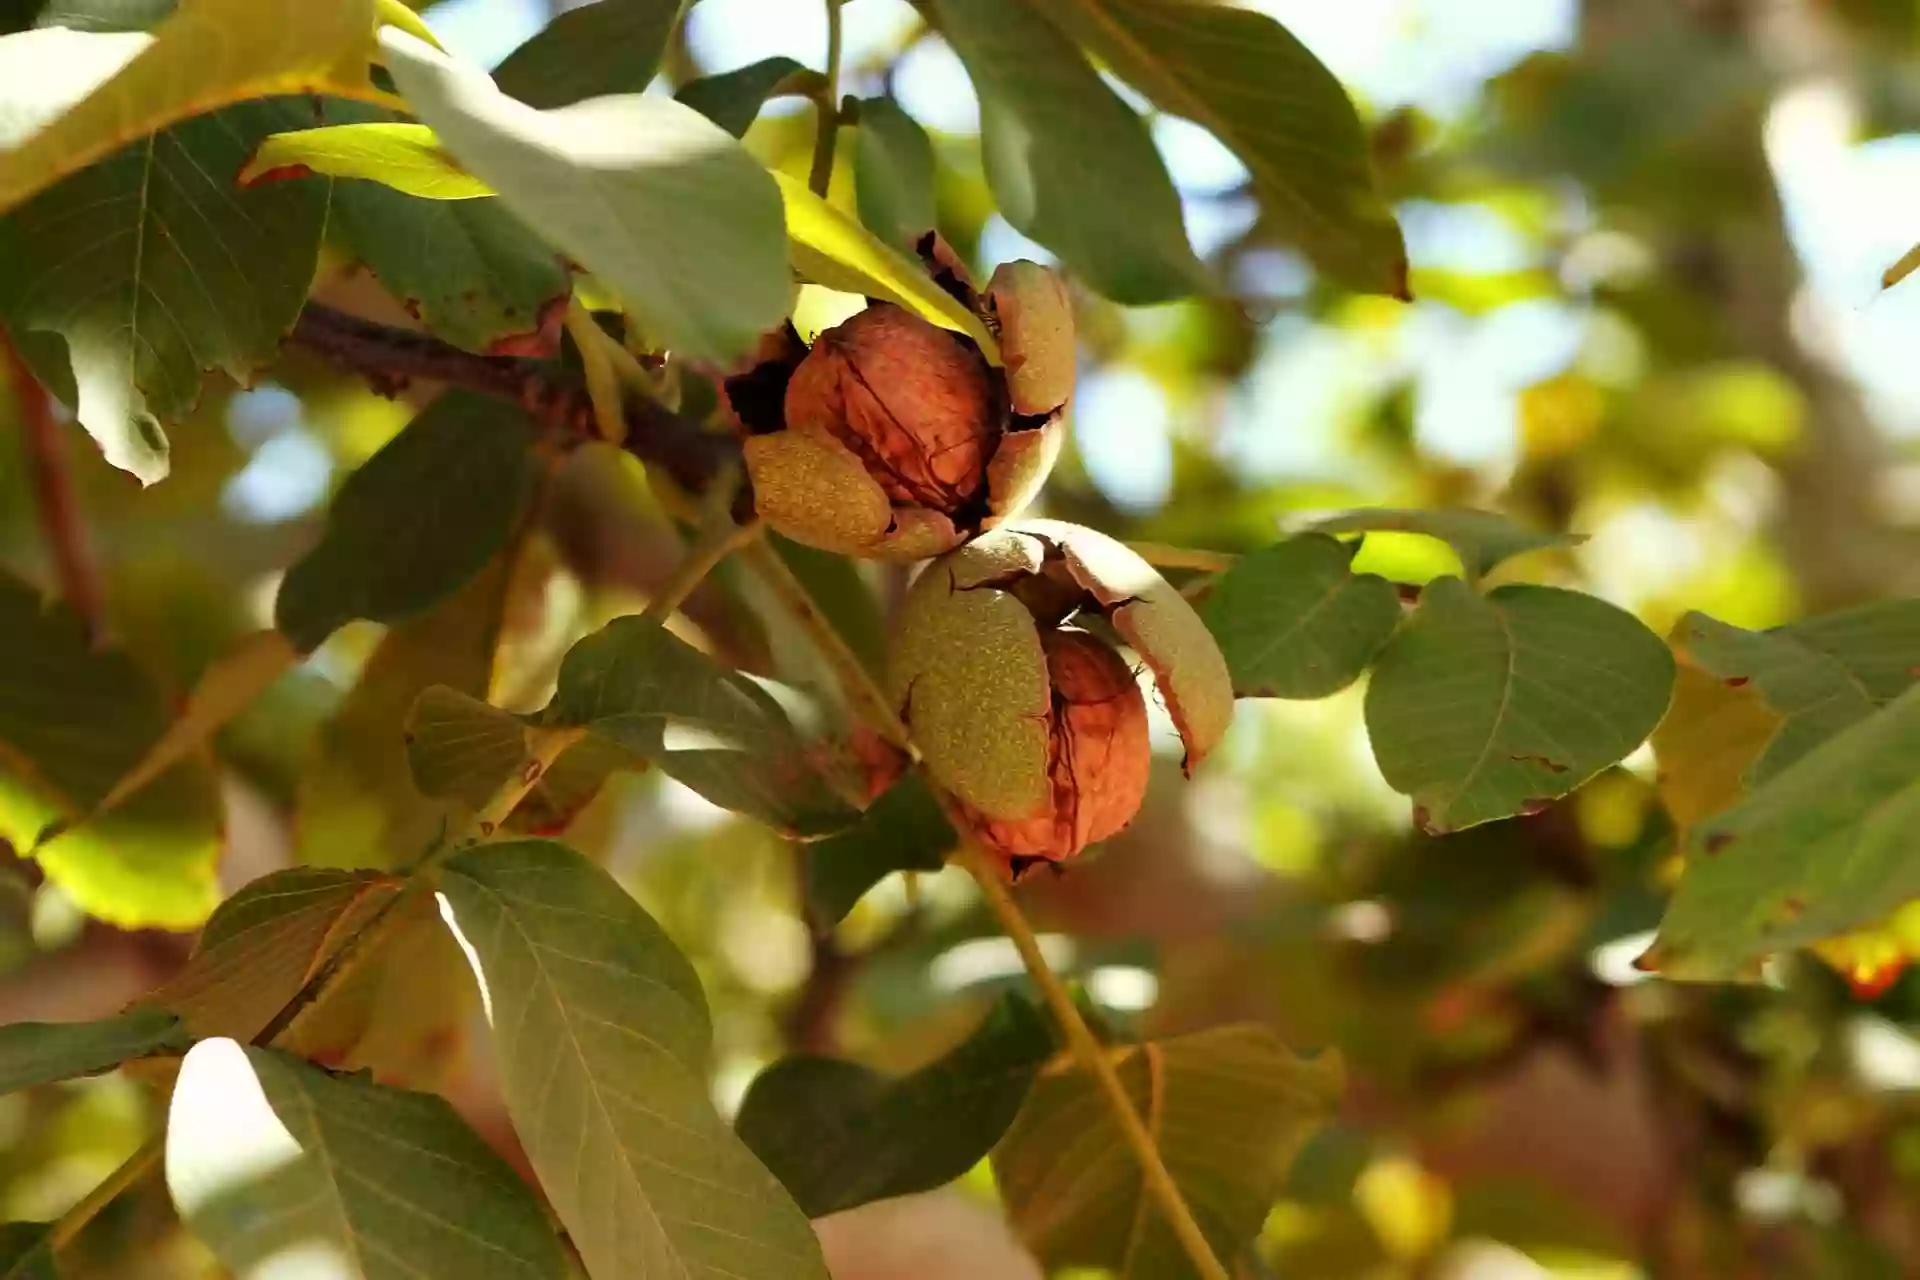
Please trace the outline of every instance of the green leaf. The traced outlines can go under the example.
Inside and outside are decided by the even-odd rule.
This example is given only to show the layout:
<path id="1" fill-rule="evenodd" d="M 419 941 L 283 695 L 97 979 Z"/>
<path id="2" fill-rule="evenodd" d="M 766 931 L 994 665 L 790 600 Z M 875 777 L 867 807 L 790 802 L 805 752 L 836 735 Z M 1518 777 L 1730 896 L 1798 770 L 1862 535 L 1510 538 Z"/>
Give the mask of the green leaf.
<path id="1" fill-rule="evenodd" d="M 1113 1051 L 1116 1070 L 1217 1257 L 1236 1258 L 1259 1231 L 1297 1151 L 1315 1127 L 1330 1115 L 1343 1085 L 1341 1067 L 1330 1053 L 1310 1061 L 1294 1057 L 1266 1027 L 1228 1026 Z M 1172 1280 L 1197 1274 L 1143 1188 L 1138 1166 L 1095 1081 L 1069 1065 L 1040 1075 L 1013 1127 L 992 1154 L 997 1184 L 1019 1235 L 1050 1269 L 1074 1266 L 1109 1268 L 1122 1280 Z"/>
<path id="2" fill-rule="evenodd" d="M 20 1022 L 0 1025 L 0 1094 L 112 1069 L 128 1059 L 164 1049 L 185 1047 L 178 1018 L 162 1009 L 142 1009 L 91 1022 L 57 1023 Z"/>
<path id="3" fill-rule="evenodd" d="M 967 66 L 980 100 L 982 143 L 986 173 L 1002 213 L 1014 227 L 1053 250 L 1099 292 L 1121 303 L 1144 304 L 1187 296 L 1207 288 L 1206 274 L 1187 241 L 1178 196 L 1142 120 L 1105 84 L 1076 47 L 1025 0 L 927 0 L 939 28 Z"/>
<path id="4" fill-rule="evenodd" d="M 482 696 L 488 691 L 509 591 L 511 551 L 497 556 L 477 577 L 425 614 L 392 627 L 380 641 L 333 718 L 321 728 L 299 786 L 295 815 L 299 859 L 312 865 L 392 868 L 417 856 L 447 830 L 452 807 L 414 787 L 405 726 L 423 690 L 439 685 Z"/>
<path id="5" fill-rule="evenodd" d="M 652 81 L 686 0 L 598 0 L 559 12 L 548 25 L 508 55 L 493 74 L 502 91 L 538 109 L 554 108 L 605 95 L 641 93 Z"/>
<path id="6" fill-rule="evenodd" d="M 924 233 L 937 227 L 934 195 L 935 159 L 927 132 L 889 96 L 858 100 L 854 168 L 859 219 L 882 241 L 899 249 L 914 245 Z"/>
<path id="7" fill-rule="evenodd" d="M 498 92 L 482 70 L 440 54 L 391 27 L 379 35 L 389 69 L 416 111 L 463 166 L 498 192 L 505 205 L 620 297 L 650 336 L 688 358 L 726 360 L 750 350 L 760 334 L 778 324 L 789 308 L 789 277 L 778 193 L 766 171 L 727 133 L 679 102 L 637 94 L 595 98 L 543 113 Z"/>
<path id="8" fill-rule="evenodd" d="M 434 201 L 457 201 L 492 196 L 492 190 L 452 163 L 431 129 L 421 124 L 371 119 L 361 123 L 337 124 L 270 135 L 261 142 L 241 170 L 237 180 L 242 187 L 312 173 L 333 177 L 370 180 L 403 193 Z"/>
<path id="9" fill-rule="evenodd" d="M 50 1232 L 51 1224 L 35 1222 L 10 1222 L 0 1226 L 0 1265 L 7 1280 L 61 1280 Z"/>
<path id="10" fill-rule="evenodd" d="M 1754 684 L 1783 722 L 1746 775 L 1752 784 L 1765 781 L 1818 744 L 1905 692 L 1920 671 L 1920 600 L 1880 601 L 1761 632 L 1745 631 L 1696 612 L 1685 615 L 1675 629 L 1672 643 L 1700 668 L 1724 681 Z"/>
<path id="11" fill-rule="evenodd" d="M 778 1061 L 754 1079 L 736 1118 L 736 1131 L 793 1196 L 809 1218 L 818 1218 L 881 1199 L 931 1190 L 959 1178 L 985 1157 L 1012 1123 L 1040 1066 L 1053 1052 L 1053 1040 L 1041 1013 L 1020 999 L 1005 997 L 966 1041 L 941 1058 L 906 1076 L 891 1081 L 859 1063 L 802 1055 Z"/>
<path id="12" fill-rule="evenodd" d="M 186 1225 L 238 1276 L 481 1276 L 517 1280 L 567 1277 L 568 1263 L 531 1190 L 440 1097 L 381 1086 L 362 1076 L 334 1076 L 292 1056 L 219 1038 L 199 1043 L 183 1061 L 168 1117 L 165 1169 L 168 1187 Z"/>
<path id="13" fill-rule="evenodd" d="M 1463 508 L 1438 510 L 1371 508 L 1351 511 L 1313 523 L 1309 530 L 1332 534 L 1371 531 L 1390 531 L 1420 534 L 1444 541 L 1458 554 L 1469 581 L 1480 579 L 1505 560 L 1534 550 L 1573 546 L 1584 540 L 1583 536 L 1544 533 L 1528 530 L 1499 514 Z"/>
<path id="14" fill-rule="evenodd" d="M 1032 0 L 1036 7 L 1158 107 L 1209 129 L 1246 164 L 1263 212 L 1326 273 L 1355 288 L 1409 299 L 1407 255 L 1399 227 L 1375 186 L 1366 131 L 1340 82 L 1285 28 L 1266 14 L 1194 0 Z"/>
<path id="15" fill-rule="evenodd" d="M 0 572 L 0 836 L 20 850 L 30 850 L 48 876 L 88 913 L 126 928 L 190 928 L 202 922 L 219 899 L 215 871 L 221 845 L 219 796 L 211 770 L 198 757 L 181 761 L 115 809 L 71 829 L 67 826 L 95 812 L 120 780 L 135 769 L 168 730 L 169 711 L 149 675 L 123 649 L 93 649 L 83 622 L 64 605 L 45 606 L 32 586 Z"/>
<path id="16" fill-rule="evenodd" d="M 466 951 L 487 1004 L 504 1095 L 516 1129 L 550 1199 L 592 1274 L 602 1276 L 728 1275 L 740 1280 L 826 1280 L 825 1267 L 807 1220 L 717 1114 L 708 1094 L 712 1030 L 697 975 L 670 939 L 609 875 L 561 843 L 532 840 L 484 846 L 449 859 L 442 880 L 443 910 Z"/>
<path id="17" fill-rule="evenodd" d="M 1920 819 L 1920 688 L 1910 690 L 1811 749 L 1729 809 L 1697 826 L 1688 844 L 1685 874 L 1663 920 L 1656 944 L 1639 963 L 1679 980 L 1721 980 L 1756 976 L 1761 957 L 1871 925 L 1920 895 L 1920 861 L 1912 856 L 1913 832 Z"/>
<path id="18" fill-rule="evenodd" d="M 895 871 L 940 871 L 957 838 L 933 794 L 920 774 L 910 773 L 874 802 L 850 828 L 808 845 L 803 851 L 806 900 L 816 921 L 832 925 L 844 917 L 867 891 Z"/>
<path id="19" fill-rule="evenodd" d="M 356 95 L 372 92 L 366 71 L 373 53 L 374 5 L 370 0 L 315 5 L 304 0 L 185 0 L 151 37 L 46 29 L 0 38 L 0 144 L 13 149 L 0 153 L 0 212 L 8 211 L 66 176 L 86 168 L 128 144 L 191 118 L 251 99 L 328 92 Z M 196 181 L 210 185 L 216 180 L 200 174 Z"/>
<path id="20" fill-rule="evenodd" d="M 1675 663 L 1665 644 L 1630 614 L 1588 595 L 1551 587 L 1511 584 L 1482 597 L 1458 578 L 1441 577 L 1424 588 L 1419 607 L 1378 659 L 1366 694 L 1366 720 L 1376 760 L 1388 783 L 1414 801 L 1416 823 L 1434 835 L 1531 810 L 1563 795 L 1634 750 L 1652 732 L 1669 703 Z"/>
<path id="21" fill-rule="evenodd" d="M 297 867 L 271 873 L 249 883 L 214 911 L 181 972 L 140 1001 L 177 1015 L 196 1040 L 224 1036 L 248 1042 L 263 1029 L 346 940 L 392 899 L 402 883 L 396 877 L 323 868 Z"/>
<path id="22" fill-rule="evenodd" d="M 534 425 L 519 407 L 456 388 L 436 399 L 346 481 L 332 502 L 322 542 L 287 571 L 275 603 L 276 625 L 303 651 L 312 651 L 342 624 L 360 617 L 390 624 L 418 616 L 474 578 L 508 541 L 533 478 Z"/>
<path id="23" fill-rule="evenodd" d="M 212 116 L 190 120 L 108 156 L 0 218 L 0 315 L 15 332 L 56 334 L 65 342 L 68 368 L 39 364 L 36 371 L 70 403 L 109 461 L 150 484 L 168 473 L 168 445 L 162 424 L 183 418 L 198 398 L 203 370 L 220 368 L 242 383 L 274 358 L 311 284 L 329 197 L 324 183 L 297 182 L 235 192 L 231 178 L 260 137 L 300 122 L 300 105 L 285 100 L 237 105 Z M 12 175 L 11 161 L 0 160 L 0 171 Z"/>
<path id="24" fill-rule="evenodd" d="M 676 99 L 705 116 L 737 138 L 743 137 L 769 99 L 791 93 L 810 93 L 825 87 L 825 77 L 789 57 L 775 56 L 723 73 L 697 78 L 684 85 L 675 93 Z"/>
<path id="25" fill-rule="evenodd" d="M 749 678 L 725 668 L 669 632 L 655 620 L 637 615 L 619 618 L 575 644 L 563 660 L 554 697 L 539 719 L 548 727 L 587 727 L 597 736 L 658 764 L 663 770 L 723 808 L 749 814 L 793 834 L 810 835 L 846 828 L 856 816 L 812 763 L 807 744 L 773 696 Z"/>
<path id="26" fill-rule="evenodd" d="M 877 239 L 871 232 L 808 189 L 805 183 L 781 172 L 773 174 L 782 195 L 795 270 L 805 279 L 829 288 L 894 302 L 926 319 L 972 338 L 991 362 L 999 362 L 998 344 L 981 321 L 929 277 L 924 267 Z"/>
<path id="27" fill-rule="evenodd" d="M 1201 614 L 1218 642 L 1232 674 L 1238 697 L 1325 698 L 1356 680 L 1392 635 L 1402 615 L 1395 586 L 1374 574 L 1353 575 L 1350 565 L 1356 548 L 1319 534 L 1304 534 L 1241 557 L 1214 582 Z"/>

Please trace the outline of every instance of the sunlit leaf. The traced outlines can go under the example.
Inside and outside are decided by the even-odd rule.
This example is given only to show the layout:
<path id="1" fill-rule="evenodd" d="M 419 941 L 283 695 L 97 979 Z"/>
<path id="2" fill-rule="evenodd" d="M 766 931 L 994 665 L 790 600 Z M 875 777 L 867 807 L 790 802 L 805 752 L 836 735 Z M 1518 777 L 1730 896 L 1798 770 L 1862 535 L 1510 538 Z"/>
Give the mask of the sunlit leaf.
<path id="1" fill-rule="evenodd" d="M 1910 688 L 1920 670 L 1920 600 L 1877 602 L 1759 632 L 1745 631 L 1696 612 L 1687 614 L 1674 629 L 1673 642 L 1694 664 L 1724 681 L 1754 684 L 1768 707 L 1784 720 L 1750 771 L 1750 782 L 1762 782 L 1835 733 Z"/>
<path id="2" fill-rule="evenodd" d="M 320 730 L 300 783 L 295 813 L 297 844 L 302 862 L 347 867 L 392 867 L 416 857 L 446 829 L 452 807 L 416 788 L 411 774 L 406 724 L 417 700 L 428 687 L 444 686 L 477 696 L 488 692 L 510 581 L 510 550 L 499 555 L 471 581 L 424 614 L 391 627 L 374 650 L 334 716 Z"/>
<path id="3" fill-rule="evenodd" d="M 1002 214 L 1016 228 L 1054 251 L 1095 289 L 1118 302 L 1137 304 L 1170 300 L 1205 290 L 1206 275 L 1187 242 L 1178 196 L 1142 120 L 1100 78 L 1077 48 L 1025 0 L 930 0 L 926 6 L 966 66 L 979 96 L 985 169 Z"/>
<path id="4" fill-rule="evenodd" d="M 313 173 L 340 178 L 371 180 L 406 194 L 437 201 L 463 200 L 490 196 L 492 190 L 452 164 L 430 128 L 416 123 L 373 121 L 362 123 L 330 125 L 270 135 L 262 140 L 237 176 L 241 186 Z"/>
<path id="5" fill-rule="evenodd" d="M 800 1055 L 779 1061 L 755 1078 L 735 1119 L 738 1133 L 788 1190 L 808 1217 L 817 1218 L 881 1199 L 931 1190 L 962 1176 L 990 1151 L 1014 1120 L 1036 1072 L 1055 1049 L 1047 1024 L 1037 1009 L 1014 997 L 1004 999 L 964 1043 L 910 1075 L 891 1080 L 856 1062 Z"/>
<path id="6" fill-rule="evenodd" d="M 790 92 L 811 92 L 825 87 L 825 77 L 791 58 L 776 55 L 724 73 L 697 78 L 678 88 L 674 96 L 736 137 L 743 137 L 768 99 Z"/>
<path id="7" fill-rule="evenodd" d="M 1333 694 L 1356 680 L 1392 634 L 1402 615 L 1396 588 L 1378 576 L 1350 572 L 1355 548 L 1321 535 L 1308 533 L 1243 556 L 1214 582 L 1201 612 L 1226 658 L 1238 696 L 1318 698 Z"/>
<path id="8" fill-rule="evenodd" d="M 117 648 L 94 649 L 82 621 L 63 605 L 45 605 L 31 585 L 0 573 L 0 835 L 21 851 L 31 851 L 51 879 L 87 912 L 125 927 L 191 928 L 203 921 L 219 899 L 215 871 L 220 847 L 220 812 L 215 780 L 203 759 L 185 758 L 110 812 L 65 829 L 92 813 L 167 732 L 170 714 L 151 678 L 129 654 Z"/>
<path id="9" fill-rule="evenodd" d="M 1393 531 L 1419 534 L 1445 541 L 1458 555 L 1469 579 L 1481 578 L 1507 559 L 1539 549 L 1573 546 L 1584 540 L 1581 536 L 1538 532 L 1524 528 L 1501 514 L 1462 508 L 1440 509 L 1405 509 L 1371 508 L 1344 513 L 1316 521 L 1310 527 L 1313 531 L 1334 534 L 1373 531 Z"/>
<path id="10" fill-rule="evenodd" d="M 0 152 L 0 212 L 12 209 L 36 193 L 130 143 L 192 117 L 247 100 L 280 95 L 371 92 L 366 69 L 373 54 L 375 11 L 372 0 L 317 4 L 301 0 L 184 0 L 152 37 L 45 29 L 0 38 L 0 144 L 12 149 Z"/>
<path id="11" fill-rule="evenodd" d="M 22 1022 L 0 1025 L 0 1094 L 110 1069 L 131 1058 L 163 1049 L 185 1047 L 179 1020 L 165 1010 L 143 1009 L 92 1022 L 54 1023 Z"/>
<path id="12" fill-rule="evenodd" d="M 183 1062 L 167 1121 L 166 1182 L 186 1224 L 242 1280 L 292 1274 L 317 1277 L 481 1276 L 533 1280 L 568 1276 L 566 1258 L 530 1189 L 440 1097 L 389 1088 L 360 1077 L 332 1075 L 289 1055 L 216 1038 L 195 1046 Z"/>
<path id="13" fill-rule="evenodd" d="M 276 624 L 301 651 L 310 651 L 341 625 L 359 617 L 392 624 L 417 616 L 470 581 L 506 544 L 534 475 L 532 423 L 520 408 L 471 392 L 452 390 L 437 399 L 347 480 L 332 502 L 322 542 L 288 570 L 275 603 Z"/>
<path id="14" fill-rule="evenodd" d="M 554 699 L 541 715 L 543 725 L 583 727 L 649 761 L 721 807 L 749 814 L 794 834 L 820 834 L 845 828 L 857 816 L 832 790 L 804 739 L 776 698 L 752 680 L 725 668 L 644 615 L 620 618 L 574 645 L 563 662 Z"/>
<path id="15" fill-rule="evenodd" d="M 296 866 L 255 879 L 221 905 L 209 919 L 189 959 L 177 975 L 140 1001 L 178 1015 L 195 1039 L 225 1036 L 247 1042 L 259 1033 L 351 935 L 385 905 L 399 888 L 399 879 L 372 873 Z"/>
<path id="16" fill-rule="evenodd" d="M 1665 644 L 1631 615 L 1589 595 L 1556 588 L 1511 584 L 1482 597 L 1459 578 L 1441 577 L 1424 588 L 1419 607 L 1377 659 L 1366 697 L 1366 721 L 1376 760 L 1390 785 L 1412 798 L 1418 825 L 1440 834 L 1535 809 L 1568 792 L 1639 747 L 1662 718 L 1670 696 L 1675 662 Z"/>
<path id="17" fill-rule="evenodd" d="M 883 243 L 857 222 L 810 191 L 805 183 L 786 174 L 774 173 L 783 198 L 794 267 L 805 278 L 824 287 L 894 302 L 935 323 L 971 337 L 991 361 L 998 361 L 998 345 L 981 321 L 932 280 L 922 266 L 899 251 Z"/>
<path id="18" fill-rule="evenodd" d="M 1920 894 L 1920 861 L 1912 857 L 1912 834 L 1920 817 L 1920 690 L 1911 690 L 1808 751 L 1722 814 L 1699 825 L 1688 842 L 1686 871 L 1644 964 L 1678 980 L 1721 980 L 1754 976 L 1762 957 L 1875 923 Z"/>
<path id="19" fill-rule="evenodd" d="M 496 190 L 505 205 L 617 294 L 651 337 L 691 358 L 726 360 L 750 350 L 758 336 L 786 316 L 789 280 L 778 193 L 767 173 L 733 138 L 691 109 L 667 99 L 636 93 L 599 97 L 543 113 L 498 91 L 482 70 L 439 54 L 413 38 L 388 28 L 379 37 L 389 69 L 415 109 L 464 168 Z"/>
<path id="20" fill-rule="evenodd" d="M 565 846 L 546 840 L 481 846 L 449 860 L 442 881 L 443 908 L 466 949 L 492 1025 L 503 1093 L 523 1145 L 590 1272 L 601 1276 L 728 1275 L 741 1280 L 825 1280 L 826 1271 L 806 1218 L 719 1117 L 708 1094 L 712 1027 L 694 968 L 646 913 L 608 874 Z"/>
<path id="21" fill-rule="evenodd" d="M 954 832 L 924 779 L 915 772 L 900 780 L 868 808 L 852 826 L 802 849 L 807 903 L 816 920 L 830 924 L 842 919 L 868 890 L 895 871 L 939 871 L 956 841 Z"/>
<path id="22" fill-rule="evenodd" d="M 184 417 L 198 398 L 203 370 L 218 368 L 242 383 L 274 358 L 311 285 L 328 199 L 324 182 L 290 182 L 250 191 L 234 191 L 231 178 L 259 138 L 301 123 L 301 104 L 281 100 L 235 105 L 215 115 L 192 119 L 104 157 L 0 217 L 0 315 L 16 332 L 58 335 L 66 357 L 36 357 L 36 371 L 75 411 L 108 460 L 149 484 L 167 475 L 169 454 L 164 425 Z M 0 155 L 0 173 L 14 174 L 12 159 Z"/>
<path id="23" fill-rule="evenodd" d="M 1228 1026 L 1113 1051 L 1116 1071 L 1217 1257 L 1236 1258 L 1261 1228 L 1294 1156 L 1315 1126 L 1330 1116 L 1342 1087 L 1342 1070 L 1331 1054 L 1312 1060 L 1297 1059 L 1263 1026 Z M 1022 1237 L 1051 1268 L 1077 1266 L 1109 1268 L 1122 1280 L 1170 1280 L 1195 1274 L 1180 1245 L 1143 1188 L 1138 1165 L 1094 1080 L 1065 1062 L 1038 1077 L 1013 1128 L 992 1153 L 997 1186 Z"/>
<path id="24" fill-rule="evenodd" d="M 858 100 L 854 168 L 860 221 L 885 243 L 902 249 L 913 244 L 936 226 L 934 194 L 935 162 L 931 143 L 924 129 L 889 96 Z"/>
<path id="25" fill-rule="evenodd" d="M 505 93 L 537 108 L 561 107 L 589 98 L 614 94 L 636 94 L 646 89 L 654 77 L 670 35 L 687 0 L 596 0 L 557 11 L 551 22 L 515 50 L 495 69 L 494 79 Z"/>
<path id="26" fill-rule="evenodd" d="M 1036 7 L 1164 111 L 1192 120 L 1213 132 L 1247 167 L 1264 214 L 1330 276 L 1356 289 L 1407 297 L 1407 255 L 1399 228 L 1374 183 L 1367 134 L 1339 81 L 1284 27 L 1264 13 L 1194 0 L 1032 0 Z"/>
<path id="27" fill-rule="evenodd" d="M 1734 803 L 1742 795 L 1748 771 L 1781 727 L 1781 717 L 1768 707 L 1758 688 L 1750 683 L 1732 684 L 1683 660 L 1677 668 L 1672 704 L 1650 739 L 1659 765 L 1655 785 L 1675 824 L 1684 831 Z"/>

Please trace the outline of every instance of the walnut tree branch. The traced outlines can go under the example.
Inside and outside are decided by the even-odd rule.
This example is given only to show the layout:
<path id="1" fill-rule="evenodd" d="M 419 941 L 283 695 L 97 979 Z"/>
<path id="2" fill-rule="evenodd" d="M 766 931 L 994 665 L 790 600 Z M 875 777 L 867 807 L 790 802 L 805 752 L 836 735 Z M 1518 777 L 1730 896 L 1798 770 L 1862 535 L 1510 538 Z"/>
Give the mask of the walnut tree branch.
<path id="1" fill-rule="evenodd" d="M 288 339 L 341 368 L 362 375 L 377 393 L 392 398 L 416 378 L 458 386 L 521 405 L 547 429 L 584 440 L 598 438 L 584 377 L 554 360 L 472 353 L 420 332 L 389 326 L 319 304 L 307 304 Z M 709 431 L 699 422 L 652 402 L 629 397 L 624 405 L 627 425 L 625 449 L 690 493 L 703 493 L 716 478 L 738 467 L 739 446 L 730 435 Z"/>
<path id="2" fill-rule="evenodd" d="M 18 410 L 26 458 L 39 524 L 54 566 L 60 597 L 84 623 L 90 643 L 101 642 L 106 628 L 105 600 L 98 563 L 76 496 L 68 464 L 67 443 L 54 416 L 51 397 L 9 339 L 0 332 L 0 346 Z"/>

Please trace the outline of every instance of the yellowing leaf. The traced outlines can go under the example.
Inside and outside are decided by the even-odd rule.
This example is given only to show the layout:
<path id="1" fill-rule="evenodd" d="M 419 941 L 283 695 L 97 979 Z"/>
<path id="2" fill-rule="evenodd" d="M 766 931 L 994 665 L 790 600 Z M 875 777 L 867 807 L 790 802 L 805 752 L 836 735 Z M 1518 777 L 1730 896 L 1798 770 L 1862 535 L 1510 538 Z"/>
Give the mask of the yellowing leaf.
<path id="1" fill-rule="evenodd" d="M 71 57 L 83 41 L 112 41 L 112 51 L 128 60 L 77 102 L 70 84 L 75 72 L 67 58 L 49 56 L 47 33 L 28 31 L 0 42 L 0 95 L 15 105 L 47 97 L 74 103 L 36 129 L 0 128 L 0 137 L 14 141 L 12 150 L 0 153 L 0 213 L 15 206 L 66 175 L 86 167 L 128 143 L 188 118 L 246 99 L 321 92 L 352 97 L 377 97 L 366 72 L 374 50 L 375 12 L 374 0 L 185 0 L 151 37 L 63 32 L 59 40 Z M 37 115 L 31 106 L 13 106 L 4 119 Z M 85 65 L 97 74 L 100 58 L 90 54 Z"/>
<path id="2" fill-rule="evenodd" d="M 1734 803 L 1742 794 L 1744 775 L 1779 729 L 1783 718 L 1768 707 L 1758 687 L 1744 681 L 1733 683 L 1686 663 L 1678 666 L 1673 700 L 1668 713 L 1650 739 L 1659 765 L 1655 785 L 1675 824 L 1683 831 Z"/>
<path id="3" fill-rule="evenodd" d="M 1881 281 L 1882 289 L 1890 289 L 1900 283 L 1920 268 L 1920 244 L 1916 244 L 1884 272 Z"/>
<path id="4" fill-rule="evenodd" d="M 335 177 L 377 181 L 406 194 L 432 200 L 461 200 L 492 196 L 492 190 L 463 170 L 441 148 L 432 130 L 421 123 L 351 123 L 275 134 L 264 140 L 238 176 L 242 185 L 313 173 Z"/>
<path id="5" fill-rule="evenodd" d="M 978 318 L 937 285 L 919 265 L 875 236 L 793 177 L 775 171 L 785 206 L 790 250 L 795 269 L 808 280 L 828 288 L 888 300 L 913 311 L 929 321 L 971 337 L 992 362 L 999 363 L 998 345 Z"/>

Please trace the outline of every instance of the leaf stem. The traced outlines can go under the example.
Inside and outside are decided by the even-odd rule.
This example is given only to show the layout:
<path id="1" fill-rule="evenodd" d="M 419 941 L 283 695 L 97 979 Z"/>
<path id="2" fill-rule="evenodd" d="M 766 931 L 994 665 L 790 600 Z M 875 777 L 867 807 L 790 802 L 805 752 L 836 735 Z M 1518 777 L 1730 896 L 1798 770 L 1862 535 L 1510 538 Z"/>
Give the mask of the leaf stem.
<path id="1" fill-rule="evenodd" d="M 817 131 L 809 182 L 810 190 L 823 198 L 827 195 L 832 176 L 839 123 L 840 76 L 843 42 L 841 0 L 824 0 L 828 29 L 826 84 L 817 101 Z"/>
<path id="2" fill-rule="evenodd" d="M 904 751 L 910 749 L 908 731 L 873 675 L 817 606 L 803 584 L 771 545 L 762 540 L 742 548 L 742 558 L 775 597 L 779 604 L 810 637 L 833 670 L 856 714 L 893 746 Z"/>
<path id="3" fill-rule="evenodd" d="M 1105 1051 L 1090 1030 L 1063 984 L 1046 960 L 1028 921 L 994 866 L 972 848 L 964 844 L 955 857 L 971 875 L 1020 954 L 1027 971 L 1040 990 L 1082 1068 L 1092 1074 L 1106 1098 L 1114 1118 L 1139 1163 L 1145 1188 L 1160 1208 L 1198 1274 L 1205 1280 L 1230 1280 L 1229 1274 L 1215 1255 L 1159 1153 L 1156 1142 L 1143 1123 Z"/>
<path id="4" fill-rule="evenodd" d="M 103 638 L 106 625 L 105 599 L 99 569 L 73 486 L 65 440 L 53 413 L 51 397 L 13 344 L 0 334 L 7 371 L 19 412 L 35 504 L 43 538 L 52 558 L 60 597 L 83 622 L 89 642 L 97 645 Z"/>
<path id="5" fill-rule="evenodd" d="M 1160 568 L 1188 569 L 1209 573 L 1223 572 L 1233 567 L 1238 557 L 1234 554 L 1151 542 L 1130 542 L 1126 545 L 1148 563 Z"/>
<path id="6" fill-rule="evenodd" d="M 742 524 L 728 523 L 710 533 L 692 546 L 672 575 L 649 602 L 642 616 L 663 622 L 677 610 L 716 566 L 730 554 L 758 544 L 764 531 L 764 524 L 757 516 Z"/>
<path id="7" fill-rule="evenodd" d="M 159 1162 L 164 1151 L 164 1134 L 156 1134 L 148 1139 L 92 1190 L 49 1227 L 44 1246 L 48 1253 L 56 1255 L 74 1242 L 89 1223 L 118 1196 L 146 1176 Z"/>
<path id="8" fill-rule="evenodd" d="M 501 785 L 473 819 L 469 839 L 444 844 L 424 858 L 414 873 L 414 879 L 435 866 L 453 851 L 477 838 L 490 837 L 507 821 L 564 752 L 587 735 L 589 730 L 581 726 L 531 728 L 527 734 L 528 760 L 521 770 Z"/>

